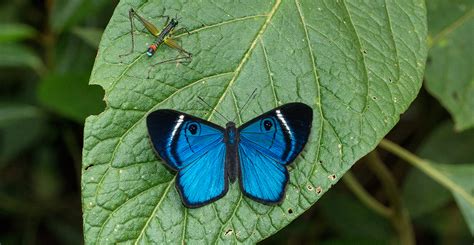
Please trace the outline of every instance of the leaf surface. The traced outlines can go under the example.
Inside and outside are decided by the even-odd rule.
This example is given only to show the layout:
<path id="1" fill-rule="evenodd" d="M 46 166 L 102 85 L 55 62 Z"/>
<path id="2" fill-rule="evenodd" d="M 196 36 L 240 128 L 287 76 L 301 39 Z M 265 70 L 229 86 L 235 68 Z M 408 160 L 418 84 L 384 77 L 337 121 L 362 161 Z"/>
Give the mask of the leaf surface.
<path id="1" fill-rule="evenodd" d="M 428 2 L 428 15 L 430 46 L 429 59 L 426 70 L 426 86 L 429 92 L 435 96 L 440 102 L 450 113 L 454 119 L 456 130 L 464 130 L 474 126 L 474 83 L 474 49 L 472 48 L 474 41 L 474 2 L 469 0 L 464 0 L 452 2 L 451 1 L 433 0 Z"/>
<path id="2" fill-rule="evenodd" d="M 474 129 L 467 130 L 460 133 L 454 132 L 452 122 L 445 122 L 438 127 L 426 140 L 418 153 L 422 158 L 429 159 L 431 167 L 436 171 L 438 171 L 443 178 L 455 184 L 457 188 L 449 188 L 438 180 L 434 180 L 426 175 L 427 173 L 421 169 L 413 169 L 408 175 L 403 188 L 403 197 L 411 216 L 415 217 L 434 211 L 451 200 L 450 190 L 454 197 L 472 234 L 474 234 L 474 182 L 471 180 L 474 175 L 474 153 L 471 149 L 474 144 Z"/>
<path id="3" fill-rule="evenodd" d="M 250 1 L 246 3 L 198 1 L 183 2 L 174 0 L 133 3 L 121 1 L 102 37 L 90 82 L 101 85 L 105 90 L 106 111 L 97 116 L 91 116 L 86 121 L 84 136 L 82 187 L 85 237 L 86 243 L 190 243 L 257 242 L 280 230 L 316 202 L 352 165 L 355 161 L 373 149 L 382 138 L 397 122 L 419 91 L 426 55 L 426 30 L 424 2 L 420 0 L 404 1 L 372 1 L 365 3 L 354 1 Z M 302 153 L 290 167 L 290 180 L 285 200 L 280 206 L 267 206 L 253 201 L 243 196 L 236 183 L 232 184 L 226 196 L 212 204 L 196 209 L 188 209 L 183 206 L 175 187 L 175 174 L 167 169 L 155 155 L 149 142 L 144 120 L 149 112 L 163 108 L 171 108 L 209 120 L 221 125 L 226 125 L 211 109 L 198 102 L 197 95 L 201 97 L 214 108 L 229 118 L 236 118 L 236 123 L 241 124 L 281 104 L 297 101 L 310 105 L 315 110 L 310 140 Z M 161 15 L 180 16 L 180 26 L 186 26 L 190 33 L 176 36 L 184 48 L 193 54 L 193 60 L 189 65 L 163 64 L 151 68 L 154 63 L 175 57 L 177 52 L 165 46 L 160 47 L 154 57 L 149 58 L 143 53 L 154 38 L 145 32 L 136 31 L 135 36 L 136 51 L 130 56 L 119 57 L 130 50 L 130 25 L 127 14 L 130 6 L 161 28 L 164 21 L 156 17 Z M 258 95 L 243 112 L 239 110 L 256 87 Z M 138 30 L 144 29 L 137 23 Z"/>

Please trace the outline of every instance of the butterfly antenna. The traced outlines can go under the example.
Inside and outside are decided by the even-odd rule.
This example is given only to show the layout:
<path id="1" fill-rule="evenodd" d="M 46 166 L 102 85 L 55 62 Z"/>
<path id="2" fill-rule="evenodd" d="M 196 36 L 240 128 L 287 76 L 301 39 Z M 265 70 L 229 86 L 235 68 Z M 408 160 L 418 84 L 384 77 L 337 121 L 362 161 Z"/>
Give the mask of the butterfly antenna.
<path id="1" fill-rule="evenodd" d="M 255 98 L 256 94 L 257 88 L 255 88 L 252 93 L 248 98 L 246 102 L 244 104 L 240 109 L 239 111 L 241 111 L 238 113 L 242 114 L 242 113 L 246 108 L 249 104 L 250 101 Z"/>
<path id="2" fill-rule="evenodd" d="M 225 120 L 226 120 L 226 123 L 232 121 L 230 120 L 217 110 L 206 102 L 202 97 L 198 96 L 197 97 L 198 99 L 207 106 L 212 109 L 212 111 L 216 112 L 219 115 Z"/>

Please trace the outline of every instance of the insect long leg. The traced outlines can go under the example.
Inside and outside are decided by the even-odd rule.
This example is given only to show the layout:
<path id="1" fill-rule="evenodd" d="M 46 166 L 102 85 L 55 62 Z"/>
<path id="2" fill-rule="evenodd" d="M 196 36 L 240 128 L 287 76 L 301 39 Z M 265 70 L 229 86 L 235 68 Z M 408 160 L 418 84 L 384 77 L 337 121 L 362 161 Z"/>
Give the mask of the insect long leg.
<path id="1" fill-rule="evenodd" d="M 131 28 L 130 29 L 131 39 L 132 45 L 131 49 L 128 53 L 119 55 L 119 57 L 127 56 L 133 53 L 134 49 L 134 32 L 135 26 L 133 20 L 136 14 L 132 7 L 129 11 L 129 19 Z"/>
<path id="2" fill-rule="evenodd" d="M 189 60 L 188 64 L 192 59 L 192 54 L 181 47 L 175 40 L 171 38 L 167 38 L 164 42 L 165 42 L 165 44 L 172 48 L 173 48 L 179 51 L 183 56 L 183 57 L 187 57 L 188 61 Z"/>
<path id="3" fill-rule="evenodd" d="M 149 70 L 148 68 L 148 73 L 147 78 L 150 78 L 150 74 L 152 70 L 152 69 L 161 64 L 168 63 L 176 62 L 180 64 L 189 64 L 190 62 L 190 58 L 192 57 L 186 56 L 180 56 L 173 58 L 158 62 L 154 64 L 150 65 Z"/>
<path id="4" fill-rule="evenodd" d="M 174 35 L 184 34 L 182 33 L 186 32 L 189 36 L 190 34 L 190 33 L 186 27 L 182 27 L 178 29 L 173 32 Z"/>
<path id="5" fill-rule="evenodd" d="M 147 20 L 141 16 L 132 8 L 129 11 L 129 16 L 130 26 L 131 26 L 130 30 L 132 45 L 130 52 L 129 52 L 125 54 L 119 55 L 120 57 L 127 56 L 133 53 L 134 49 L 135 42 L 134 39 L 134 30 L 136 29 L 135 24 L 133 20 L 136 19 L 140 21 L 148 32 L 155 36 L 155 37 L 159 35 L 160 31 L 157 27 Z M 168 23 L 169 21 L 169 16 L 163 15 L 162 16 L 158 16 L 160 17 L 167 18 L 166 22 Z"/>

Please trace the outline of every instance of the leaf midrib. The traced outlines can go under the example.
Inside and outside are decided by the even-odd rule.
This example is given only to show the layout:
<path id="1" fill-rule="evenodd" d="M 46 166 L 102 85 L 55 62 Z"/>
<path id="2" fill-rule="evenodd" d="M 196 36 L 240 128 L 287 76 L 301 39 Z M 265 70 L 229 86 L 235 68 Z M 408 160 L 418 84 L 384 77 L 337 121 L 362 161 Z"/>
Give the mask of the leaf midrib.
<path id="1" fill-rule="evenodd" d="M 268 15 L 266 20 L 257 34 L 235 71 L 219 74 L 222 75 L 226 75 L 234 72 L 234 75 L 229 82 L 225 90 L 215 106 L 214 109 L 220 104 L 240 73 L 244 64 L 247 62 L 252 52 L 255 47 L 258 40 L 265 31 L 273 16 L 276 11 L 281 4 L 281 0 L 277 0 L 277 1 Z M 162 201 L 167 195 L 174 180 L 173 178 L 169 184 L 164 191 L 160 200 L 157 204 L 149 218 L 143 227 L 140 233 L 135 242 L 136 245 L 144 233 L 150 221 L 154 216 L 160 205 Z M 122 141 L 123 137 L 128 134 L 128 132 L 142 121 L 145 116 L 143 116 L 134 124 L 121 136 L 119 141 L 117 145 L 114 150 L 111 160 L 107 169 L 99 182 L 98 190 L 107 172 L 111 166 L 110 166 L 115 156 L 116 150 L 120 147 L 118 147 Z M 208 79 L 210 77 L 206 77 L 198 80 L 178 90 L 173 93 L 168 97 L 153 107 L 146 113 L 143 115 L 147 115 L 150 111 L 155 109 L 159 105 L 165 101 L 173 97 L 173 95 L 181 91 L 186 88 L 198 83 L 204 79 Z M 215 110 L 212 110 L 208 118 L 209 121 L 212 117 Z M 233 216 L 232 214 L 226 222 L 227 224 Z M 131 65 L 126 68 L 123 74 L 125 74 L 126 70 L 130 69 Z M 234 214 L 238 207 L 238 205 L 236 205 L 233 212 Z M 115 84 L 120 80 L 120 76 L 114 83 Z M 199 30 L 211 28 L 209 27 L 204 27 Z M 105 223 L 101 226 L 101 232 L 105 224 Z M 217 234 L 216 242 L 218 239 L 220 234 Z M 187 226 L 184 222 L 183 227 Z M 231 23 L 235 21 L 233 21 L 227 22 Z M 247 17 L 242 19 L 248 19 Z M 222 25 L 222 23 L 217 25 Z M 221 226 L 224 227 L 225 225 Z"/>

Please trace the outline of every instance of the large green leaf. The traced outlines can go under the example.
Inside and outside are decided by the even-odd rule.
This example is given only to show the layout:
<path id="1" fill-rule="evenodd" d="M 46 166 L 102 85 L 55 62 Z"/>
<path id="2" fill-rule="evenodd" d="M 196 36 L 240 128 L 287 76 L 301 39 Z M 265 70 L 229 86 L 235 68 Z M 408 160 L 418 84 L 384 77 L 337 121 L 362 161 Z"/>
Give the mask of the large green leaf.
<path id="1" fill-rule="evenodd" d="M 470 0 L 444 1 L 443 0 L 432 0 L 427 2 L 428 10 L 428 18 L 430 42 L 430 61 L 427 66 L 426 73 L 426 87 L 441 103 L 450 112 L 454 119 L 456 129 L 463 130 L 474 126 L 474 80 L 474 49 L 472 48 L 474 41 L 474 2 Z"/>
<path id="2" fill-rule="evenodd" d="M 459 206 L 470 229 L 472 234 L 474 234 L 474 197 L 469 201 L 460 194 L 459 190 L 466 192 L 472 196 L 474 192 L 474 181 L 471 180 L 474 175 L 474 153 L 471 149 L 474 144 L 474 129 L 467 130 L 461 133 L 454 132 L 452 123 L 446 122 L 438 127 L 425 141 L 419 151 L 420 156 L 435 162 L 446 163 L 442 164 L 432 163 L 433 168 L 441 173 L 442 177 L 446 179 L 450 179 L 459 186 L 457 189 L 444 189 L 442 185 L 436 182 L 421 171 L 415 169 L 409 173 L 408 177 L 404 184 L 403 193 L 403 197 L 412 217 L 414 217 L 431 212 L 445 204 L 451 199 L 450 190 Z"/>
<path id="3" fill-rule="evenodd" d="M 453 128 L 454 124 L 450 122 L 446 122 L 441 124 L 432 132 L 430 136 L 425 139 L 424 143 L 417 152 L 419 156 L 436 162 L 456 164 L 457 163 L 468 163 L 474 161 L 474 153 L 471 149 L 474 144 L 474 130 L 468 130 L 461 133 L 454 132 Z M 403 199 L 410 213 L 411 217 L 417 217 L 432 211 L 447 203 L 451 198 L 450 192 L 444 188 L 427 176 L 421 171 L 417 169 L 413 169 L 408 175 L 404 183 L 403 190 Z M 423 191 L 418 191 L 422 185 Z"/>
<path id="4" fill-rule="evenodd" d="M 355 161 L 374 148 L 380 140 L 395 124 L 419 91 L 426 55 L 426 30 L 424 2 L 420 0 L 359 2 L 355 1 L 249 1 L 245 3 L 200 1 L 183 2 L 174 0 L 136 3 L 120 2 L 102 38 L 90 83 L 101 85 L 105 90 L 106 109 L 101 115 L 88 117 L 85 125 L 82 184 L 85 243 L 207 242 L 256 242 L 278 231 L 306 210 L 348 170 Z M 183 206 L 174 185 L 174 173 L 165 168 L 155 155 L 149 143 L 144 119 L 148 113 L 159 108 L 171 108 L 189 113 L 225 125 L 212 110 L 198 102 L 197 96 L 201 96 L 211 105 L 229 118 L 237 118 L 240 124 L 280 104 L 296 101 L 307 103 L 314 109 L 313 129 L 308 144 L 303 152 L 291 166 L 290 179 L 285 201 L 279 206 L 268 206 L 253 201 L 243 196 L 236 183 L 232 184 L 226 196 L 212 204 L 196 209 L 188 209 Z M 131 56 L 119 58 L 130 49 L 128 11 L 131 6 L 157 24 L 159 15 L 181 16 L 181 24 L 189 29 L 191 35 L 181 35 L 182 45 L 194 55 L 189 65 L 163 64 L 150 69 L 151 64 L 176 56 L 176 50 L 161 46 L 154 58 L 148 58 L 143 52 L 154 37 L 137 31 L 135 38 L 137 49 Z M 243 113 L 239 110 L 256 87 L 258 95 Z"/>
<path id="5" fill-rule="evenodd" d="M 88 86 L 87 81 L 88 73 L 74 73 L 61 74 L 49 74 L 48 76 L 44 76 L 37 90 L 39 101 L 48 108 L 56 112 L 65 117 L 69 118 L 83 124 L 86 117 L 92 114 L 99 113 L 104 108 L 104 104 L 100 99 L 103 93 L 98 86 Z"/>

